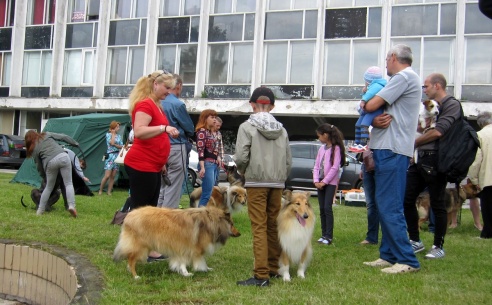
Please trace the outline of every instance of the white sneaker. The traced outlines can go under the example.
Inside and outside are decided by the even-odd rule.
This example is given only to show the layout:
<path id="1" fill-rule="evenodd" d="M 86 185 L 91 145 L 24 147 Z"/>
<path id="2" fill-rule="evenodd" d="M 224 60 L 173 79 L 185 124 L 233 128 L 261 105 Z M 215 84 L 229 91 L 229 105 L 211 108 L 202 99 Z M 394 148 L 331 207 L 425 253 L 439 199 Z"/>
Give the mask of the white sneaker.
<path id="1" fill-rule="evenodd" d="M 323 237 L 322 237 L 318 239 L 317 242 L 318 243 L 324 243 L 322 242 L 326 239 Z"/>
<path id="2" fill-rule="evenodd" d="M 377 260 L 370 262 L 363 262 L 363 264 L 368 266 L 375 267 L 390 267 L 394 265 L 389 262 L 380 258 L 377 259 Z"/>
<path id="3" fill-rule="evenodd" d="M 385 268 L 381 270 L 384 273 L 392 274 L 403 273 L 416 272 L 420 270 L 420 268 L 414 268 L 408 265 L 395 263 L 396 264 L 391 267 Z"/>

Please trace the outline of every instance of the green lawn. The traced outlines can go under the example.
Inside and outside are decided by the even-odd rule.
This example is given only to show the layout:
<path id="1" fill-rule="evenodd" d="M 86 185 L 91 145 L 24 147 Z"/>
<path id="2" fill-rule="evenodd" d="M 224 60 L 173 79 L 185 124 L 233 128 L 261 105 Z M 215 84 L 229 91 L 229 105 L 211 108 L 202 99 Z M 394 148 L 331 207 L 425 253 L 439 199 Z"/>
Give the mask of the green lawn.
<path id="1" fill-rule="evenodd" d="M 469 210 L 463 210 L 462 225 L 449 231 L 445 242 L 446 258 L 434 261 L 424 260 L 425 251 L 418 254 L 422 267 L 419 273 L 394 275 L 383 274 L 377 269 L 365 266 L 361 262 L 378 258 L 378 246 L 362 246 L 358 244 L 366 235 L 366 209 L 360 207 L 334 206 L 335 219 L 334 246 L 323 246 L 316 244 L 320 230 L 318 222 L 313 239 L 313 259 L 307 271 L 305 280 L 297 279 L 295 270 L 291 268 L 292 282 L 284 283 L 280 280 L 272 280 L 270 288 L 236 287 L 236 281 L 251 277 L 253 263 L 251 233 L 246 210 L 233 216 L 242 237 L 229 239 L 226 245 L 215 254 L 207 259 L 208 265 L 214 269 L 208 273 L 197 273 L 189 279 L 170 272 L 166 262 L 137 265 L 137 271 L 142 278 L 136 282 L 126 270 L 126 262 L 113 263 L 112 253 L 118 238 L 120 227 L 109 224 L 114 212 L 122 206 L 128 193 L 126 189 L 116 189 L 111 196 L 104 195 L 95 197 L 77 196 L 76 201 L 79 217 L 73 220 L 64 209 L 61 199 L 55 206 L 55 210 L 38 218 L 33 209 L 22 207 L 20 203 L 21 194 L 30 202 L 30 186 L 8 183 L 14 175 L 1 173 L 0 178 L 0 187 L 2 195 L 0 199 L 0 238 L 40 242 L 64 247 L 86 256 L 103 273 L 104 281 L 101 304 L 360 304 L 490 304 L 492 297 L 492 241 L 476 239 L 478 232 L 474 227 Z M 421 237 L 428 249 L 432 244 L 432 234 L 424 232 Z M 317 201 L 314 196 L 311 200 L 318 216 Z M 188 198 L 183 195 L 182 204 L 188 207 Z"/>

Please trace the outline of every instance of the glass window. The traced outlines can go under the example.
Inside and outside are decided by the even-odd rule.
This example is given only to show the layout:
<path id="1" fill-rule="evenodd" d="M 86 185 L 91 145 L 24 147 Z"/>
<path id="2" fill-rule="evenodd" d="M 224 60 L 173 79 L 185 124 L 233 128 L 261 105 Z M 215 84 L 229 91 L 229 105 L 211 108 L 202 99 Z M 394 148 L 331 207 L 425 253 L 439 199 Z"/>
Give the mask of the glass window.
<path id="1" fill-rule="evenodd" d="M 12 28 L 0 28 L 0 50 L 4 51 L 7 50 L 11 50 L 12 32 Z"/>
<path id="2" fill-rule="evenodd" d="M 112 46 L 115 45 L 135 45 L 139 44 L 140 20 L 124 20 L 120 21 L 111 21 L 110 24 L 109 34 L 108 45 Z"/>
<path id="3" fill-rule="evenodd" d="M 223 83 L 227 83 L 227 72 L 228 66 L 229 48 L 229 44 L 214 44 L 209 46 L 209 52 L 207 66 L 207 83 L 215 83 L 219 84 Z"/>
<path id="4" fill-rule="evenodd" d="M 201 6 L 201 0 L 185 0 L 184 15 L 198 15 L 200 14 Z M 176 1 L 174 0 L 169 0 L 172 1 Z"/>
<path id="5" fill-rule="evenodd" d="M 219 14 L 224 13 L 231 13 L 232 11 L 232 0 L 215 0 L 214 3 L 213 9 L 213 13 Z"/>
<path id="6" fill-rule="evenodd" d="M 381 5 L 381 0 L 327 0 L 327 7 L 333 8 L 336 7 L 350 7 L 354 6 L 355 7 L 360 6 L 377 5 Z M 351 1 L 356 2 L 352 5 Z M 384 1 L 388 1 L 390 0 L 386 0 Z"/>
<path id="7" fill-rule="evenodd" d="M 65 51 L 65 59 L 63 73 L 63 77 L 62 84 L 70 86 L 79 86 L 81 82 L 81 78 L 82 58 L 82 50 L 75 50 L 71 51 Z"/>
<path id="8" fill-rule="evenodd" d="M 411 48 L 413 57 L 412 68 L 418 75 L 422 76 L 420 67 L 421 61 L 421 39 L 395 39 L 391 41 L 391 45 L 401 44 L 405 44 Z"/>
<path id="9" fill-rule="evenodd" d="M 130 60 L 128 64 L 129 69 L 128 73 L 129 77 L 129 83 L 131 84 L 135 84 L 139 78 L 143 76 L 144 72 L 144 65 L 145 49 L 142 47 L 138 48 L 129 48 L 129 60 Z"/>
<path id="10" fill-rule="evenodd" d="M 84 62 L 83 67 L 83 77 L 82 84 L 93 84 L 93 76 L 96 69 L 94 68 L 95 60 L 95 50 L 84 50 L 83 53 Z"/>
<path id="11" fill-rule="evenodd" d="M 268 9 L 271 10 L 286 10 L 290 8 L 290 1 L 288 0 L 270 0 Z"/>
<path id="12" fill-rule="evenodd" d="M 139 0 L 135 2 L 136 8 L 135 18 L 136 17 L 147 17 L 148 13 L 148 0 Z"/>
<path id="13" fill-rule="evenodd" d="M 182 45 L 178 48 L 180 48 L 180 53 L 179 74 L 182 78 L 184 84 L 194 84 L 196 75 L 197 57 L 197 45 Z"/>
<path id="14" fill-rule="evenodd" d="M 255 15 L 253 14 L 246 14 L 245 17 L 245 23 L 244 36 L 244 40 L 253 40 L 254 38 L 255 17 Z"/>
<path id="15" fill-rule="evenodd" d="M 26 25 L 37 25 L 53 23 L 54 21 L 55 14 L 56 0 L 28 0 L 27 5 L 27 16 Z"/>
<path id="16" fill-rule="evenodd" d="M 282 43 L 269 43 L 265 45 L 265 70 L 264 83 L 279 83 L 284 84 L 286 81 L 286 68 L 287 58 L 288 42 Z"/>
<path id="17" fill-rule="evenodd" d="M 364 81 L 363 76 L 367 68 L 371 66 L 381 66 L 381 62 L 382 58 L 384 58 L 381 54 L 381 43 L 378 41 L 358 40 L 353 43 L 354 54 L 353 67 L 353 74 L 351 84 L 359 84 L 363 85 Z"/>
<path id="18" fill-rule="evenodd" d="M 209 32 L 208 41 L 241 41 L 243 36 L 243 22 L 244 14 L 236 14 L 238 15 L 216 16 L 210 16 L 209 27 Z"/>
<path id="19" fill-rule="evenodd" d="M 44 86 L 49 85 L 51 73 L 52 54 L 51 51 L 39 51 L 35 52 L 24 52 L 23 74 L 22 85 L 33 86 Z"/>
<path id="20" fill-rule="evenodd" d="M 157 50 L 158 52 L 158 62 L 157 69 L 160 70 L 166 70 L 171 72 L 175 72 L 176 51 L 177 46 L 175 45 L 168 45 L 166 46 L 159 46 Z"/>
<path id="21" fill-rule="evenodd" d="M 72 0 L 69 2 L 68 9 L 68 19 L 72 22 L 81 22 L 85 21 L 85 17 L 86 5 L 85 0 Z"/>
<path id="22" fill-rule="evenodd" d="M 12 55 L 11 53 L 0 53 L 0 85 L 3 86 L 10 86 L 11 65 L 11 61 Z"/>
<path id="23" fill-rule="evenodd" d="M 298 11 L 294 12 L 284 12 L 266 13 L 265 39 L 291 39 L 302 38 L 303 20 L 303 11 Z"/>
<path id="24" fill-rule="evenodd" d="M 14 21 L 15 9 L 15 1 L 2 0 L 1 2 L 0 0 L 0 27 L 14 26 L 13 25 Z"/>
<path id="25" fill-rule="evenodd" d="M 391 34 L 393 36 L 431 35 L 438 35 L 438 5 L 421 5 L 419 6 L 396 6 L 392 7 Z"/>
<path id="26" fill-rule="evenodd" d="M 124 48 L 111 48 L 108 50 L 109 54 L 108 62 L 109 66 L 108 84 L 135 84 L 138 79 L 143 75 L 144 63 L 144 47 L 126 47 Z"/>
<path id="27" fill-rule="evenodd" d="M 293 0 L 293 9 L 305 9 L 316 8 L 317 6 L 317 0 Z"/>
<path id="28" fill-rule="evenodd" d="M 368 37 L 381 37 L 382 17 L 382 10 L 379 6 L 375 8 L 369 8 L 368 29 Z"/>
<path id="29" fill-rule="evenodd" d="M 108 84 L 125 84 L 126 69 L 127 53 L 127 48 L 112 48 L 108 50 L 110 57 L 109 55 L 108 61 L 110 65 L 109 71 L 109 75 Z"/>
<path id="30" fill-rule="evenodd" d="M 483 50 L 492 50 L 492 39 L 489 37 L 470 37 L 466 39 L 466 53 L 465 76 L 464 82 L 467 84 L 488 84 L 492 83 L 492 52 L 486 52 Z"/>
<path id="31" fill-rule="evenodd" d="M 354 9 L 332 9 L 326 10 L 325 35 L 326 39 L 336 38 L 353 37 L 366 37 L 367 12 L 367 8 L 358 8 Z"/>
<path id="32" fill-rule="evenodd" d="M 256 8 L 256 0 L 236 0 L 236 8 L 235 12 L 254 12 Z"/>
<path id="33" fill-rule="evenodd" d="M 148 14 L 148 0 L 114 0 L 110 3 L 112 4 L 111 11 L 111 18 L 114 19 L 135 18 L 138 17 L 146 17 Z"/>
<path id="34" fill-rule="evenodd" d="M 476 3 L 466 4 L 465 23 L 465 34 L 480 33 L 492 33 L 492 22 L 485 16 L 480 12 Z"/>
<path id="35" fill-rule="evenodd" d="M 308 84 L 313 83 L 313 74 L 314 56 L 315 42 L 294 42 L 291 46 L 292 50 L 291 61 L 290 66 L 291 64 L 290 78 L 289 83 L 305 84 L 308 83 Z"/>
<path id="36" fill-rule="evenodd" d="M 76 48 L 93 47 L 93 33 L 94 23 L 82 23 L 78 24 L 67 24 L 66 35 L 65 48 Z"/>
<path id="37" fill-rule="evenodd" d="M 349 71 L 348 67 L 350 66 L 350 42 L 346 41 L 341 42 L 334 42 L 326 43 L 325 48 L 325 65 L 324 69 L 325 73 L 325 79 L 324 83 L 332 85 L 343 84 L 349 84 Z"/>
<path id="38" fill-rule="evenodd" d="M 448 39 L 424 39 L 424 43 L 422 63 L 422 73 L 421 78 L 423 79 L 432 73 L 441 73 L 446 77 L 448 84 L 454 83 L 454 79 L 452 71 L 454 67 L 451 58 L 454 58 L 453 52 L 454 48 L 454 40 Z"/>
<path id="39" fill-rule="evenodd" d="M 316 38 L 317 36 L 317 18 L 318 12 L 316 11 L 310 10 L 312 11 L 306 11 L 305 16 L 304 39 L 305 38 Z"/>
<path id="40" fill-rule="evenodd" d="M 47 26 L 40 26 L 26 27 L 25 36 L 25 49 L 51 49 L 52 45 L 52 26 L 51 25 Z"/>
<path id="41" fill-rule="evenodd" d="M 444 5 L 441 5 L 441 19 L 440 34 L 443 35 L 455 35 L 456 33 L 456 4 L 448 4 Z"/>
<path id="42" fill-rule="evenodd" d="M 233 48 L 232 71 L 232 83 L 251 83 L 252 79 L 253 51 L 253 44 L 236 44 L 231 48 Z"/>
<path id="43" fill-rule="evenodd" d="M 158 44 L 167 43 L 184 43 L 189 42 L 190 28 L 190 17 L 182 17 L 178 18 L 160 18 L 159 21 L 157 42 Z"/>
<path id="44" fill-rule="evenodd" d="M 161 16 L 179 16 L 180 14 L 180 1 L 178 0 L 163 0 L 161 7 Z"/>

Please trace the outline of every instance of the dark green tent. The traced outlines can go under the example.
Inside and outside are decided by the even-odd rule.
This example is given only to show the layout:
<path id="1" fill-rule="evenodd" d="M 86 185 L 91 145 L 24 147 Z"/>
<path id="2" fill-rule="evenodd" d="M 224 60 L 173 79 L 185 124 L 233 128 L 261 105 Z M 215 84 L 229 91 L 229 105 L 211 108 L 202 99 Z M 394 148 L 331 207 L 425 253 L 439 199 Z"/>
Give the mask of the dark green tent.
<path id="1" fill-rule="evenodd" d="M 84 157 L 86 161 L 87 167 L 84 171 L 85 176 L 89 178 L 91 182 L 89 188 L 94 191 L 99 189 L 100 183 L 104 174 L 104 162 L 101 160 L 107 148 L 105 135 L 108 131 L 111 121 L 117 121 L 121 123 L 119 132 L 125 140 L 131 127 L 131 122 L 128 114 L 108 114 L 96 113 L 77 116 L 49 119 L 43 131 L 47 132 L 63 133 L 75 139 L 80 144 L 80 149 L 75 147 L 67 146 L 67 148 L 72 149 L 79 157 Z M 39 188 L 41 184 L 41 178 L 38 173 L 32 158 L 27 158 L 11 181 L 13 183 L 22 183 L 31 185 Z"/>

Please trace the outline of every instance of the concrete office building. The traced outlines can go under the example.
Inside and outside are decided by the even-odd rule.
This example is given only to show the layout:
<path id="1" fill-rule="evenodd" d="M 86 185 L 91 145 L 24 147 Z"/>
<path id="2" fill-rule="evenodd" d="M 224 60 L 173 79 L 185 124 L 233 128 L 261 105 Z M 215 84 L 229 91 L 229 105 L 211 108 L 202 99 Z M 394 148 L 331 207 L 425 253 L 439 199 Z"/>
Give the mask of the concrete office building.
<path id="1" fill-rule="evenodd" d="M 195 115 L 205 108 L 215 108 L 224 120 L 224 128 L 234 130 L 246 117 L 249 111 L 248 98 L 255 87 L 262 85 L 272 88 L 278 100 L 274 111 L 293 137 L 309 136 L 314 138 L 314 128 L 325 120 L 341 127 L 347 139 L 353 137 L 353 125 L 357 117 L 356 106 L 363 84 L 363 73 L 367 67 L 376 65 L 384 69 L 386 51 L 394 44 L 403 43 L 412 47 L 414 54 L 414 69 L 423 78 L 433 72 L 444 73 L 449 83 L 449 92 L 461 100 L 466 115 L 473 118 L 479 111 L 492 110 L 492 21 L 480 13 L 476 1 L 460 0 L 57 0 L 0 0 L 0 132 L 23 135 L 29 129 L 41 130 L 49 118 L 96 112 L 127 112 L 127 97 L 137 79 L 157 69 L 163 69 L 180 74 L 184 80 L 183 98 L 190 112 Z"/>

